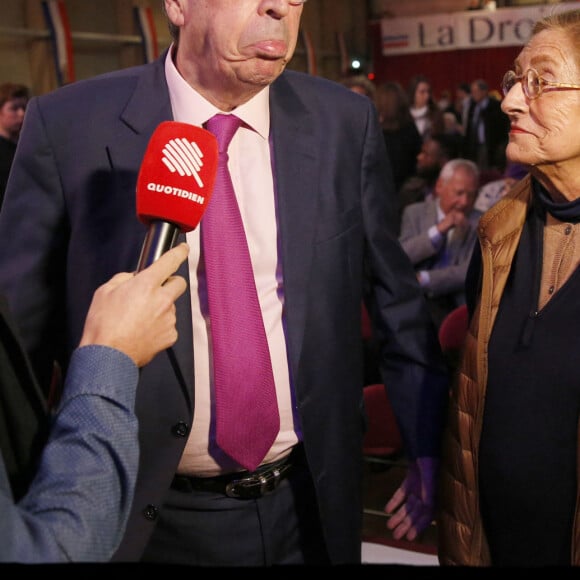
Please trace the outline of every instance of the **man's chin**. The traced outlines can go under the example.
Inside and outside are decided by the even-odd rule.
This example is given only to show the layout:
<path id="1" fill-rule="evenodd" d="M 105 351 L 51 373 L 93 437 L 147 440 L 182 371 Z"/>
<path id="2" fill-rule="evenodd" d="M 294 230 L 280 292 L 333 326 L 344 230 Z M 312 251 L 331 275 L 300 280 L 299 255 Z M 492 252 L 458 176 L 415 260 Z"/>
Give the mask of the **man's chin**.
<path id="1" fill-rule="evenodd" d="M 251 78 L 253 83 L 265 86 L 274 81 L 283 71 L 287 63 L 286 59 L 268 60 L 270 59 L 254 58 L 250 66 L 246 68 L 244 76 Z"/>

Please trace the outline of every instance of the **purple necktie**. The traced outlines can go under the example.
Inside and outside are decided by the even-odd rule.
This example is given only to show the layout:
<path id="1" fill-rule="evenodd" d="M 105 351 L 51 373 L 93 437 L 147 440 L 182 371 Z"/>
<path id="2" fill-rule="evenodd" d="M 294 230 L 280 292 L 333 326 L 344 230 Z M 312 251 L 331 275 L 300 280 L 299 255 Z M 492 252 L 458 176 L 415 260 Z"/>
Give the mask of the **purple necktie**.
<path id="1" fill-rule="evenodd" d="M 279 431 L 280 421 L 270 355 L 261 310 L 259 305 L 248 245 L 228 166 L 228 145 L 242 122 L 237 116 L 217 114 L 207 122 L 207 129 L 217 137 L 219 149 L 218 168 L 214 190 L 201 224 L 201 232 L 205 262 L 212 347 L 216 421 L 216 438 L 218 446 L 240 465 L 251 471 L 257 468 L 271 447 Z"/>

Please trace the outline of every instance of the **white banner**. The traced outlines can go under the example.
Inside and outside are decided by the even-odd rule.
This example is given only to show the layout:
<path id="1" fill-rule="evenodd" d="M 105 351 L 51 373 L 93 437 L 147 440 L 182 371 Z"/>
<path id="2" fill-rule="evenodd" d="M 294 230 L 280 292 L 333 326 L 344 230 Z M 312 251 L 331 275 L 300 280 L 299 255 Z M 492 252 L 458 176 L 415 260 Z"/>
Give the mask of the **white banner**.
<path id="1" fill-rule="evenodd" d="M 558 4 L 531 6 L 519 8 L 504 8 L 493 11 L 485 10 L 455 12 L 444 14 L 407 18 L 381 19 L 382 55 L 387 56 L 403 54 L 510 46 L 522 46 L 530 36 L 533 25 L 537 20 L 555 11 L 566 11 L 580 8 L 580 2 L 566 2 Z"/>

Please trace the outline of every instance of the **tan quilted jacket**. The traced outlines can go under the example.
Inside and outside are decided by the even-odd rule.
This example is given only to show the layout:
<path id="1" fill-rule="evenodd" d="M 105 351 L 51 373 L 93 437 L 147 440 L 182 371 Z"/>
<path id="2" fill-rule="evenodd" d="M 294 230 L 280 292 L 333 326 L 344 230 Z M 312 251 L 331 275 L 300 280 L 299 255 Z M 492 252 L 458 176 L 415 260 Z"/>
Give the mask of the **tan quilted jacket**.
<path id="1" fill-rule="evenodd" d="M 482 253 L 483 272 L 481 296 L 469 328 L 461 364 L 451 392 L 449 419 L 444 437 L 441 470 L 438 523 L 439 558 L 441 565 L 484 566 L 491 565 L 488 547 L 479 512 L 478 467 L 478 451 L 481 432 L 487 374 L 487 356 L 488 342 L 511 265 L 521 234 L 531 196 L 531 182 L 529 176 L 514 187 L 507 196 L 495 204 L 480 220 L 478 232 Z M 580 534 L 577 510 L 574 533 L 575 542 L 572 551 L 572 563 L 580 565 L 580 550 L 575 548 L 580 545 Z"/>

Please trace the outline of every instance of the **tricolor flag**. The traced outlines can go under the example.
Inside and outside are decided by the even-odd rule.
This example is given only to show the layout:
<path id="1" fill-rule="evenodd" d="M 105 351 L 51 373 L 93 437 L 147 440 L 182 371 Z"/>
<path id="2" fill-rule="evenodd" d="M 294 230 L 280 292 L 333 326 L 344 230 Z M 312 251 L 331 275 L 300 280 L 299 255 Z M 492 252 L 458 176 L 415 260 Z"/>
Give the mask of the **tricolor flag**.
<path id="1" fill-rule="evenodd" d="M 340 56 L 341 68 L 341 74 L 346 75 L 350 67 L 350 61 L 348 51 L 346 46 L 346 42 L 344 32 L 340 31 L 337 33 L 337 37 Z"/>
<path id="2" fill-rule="evenodd" d="M 387 35 L 389 34 L 383 36 L 382 41 L 382 45 L 383 49 L 396 48 L 400 48 L 409 46 L 409 34 Z"/>
<path id="3" fill-rule="evenodd" d="M 150 7 L 134 6 L 134 12 L 142 39 L 142 43 L 145 62 L 149 63 L 155 60 L 159 55 L 158 41 L 155 24 L 153 17 L 152 11 Z"/>
<path id="4" fill-rule="evenodd" d="M 303 28 L 301 33 L 302 39 L 304 45 L 306 56 L 307 72 L 312 75 L 317 76 L 317 65 L 315 53 L 310 33 Z"/>
<path id="5" fill-rule="evenodd" d="M 50 32 L 58 84 L 62 86 L 75 80 L 75 75 L 71 31 L 67 12 L 65 2 L 60 0 L 42 0 L 42 7 L 45 19 Z"/>

